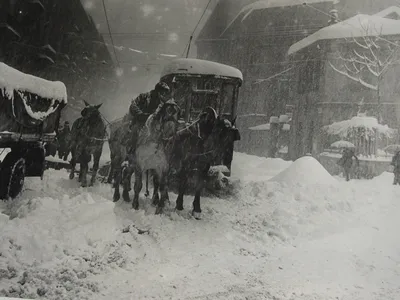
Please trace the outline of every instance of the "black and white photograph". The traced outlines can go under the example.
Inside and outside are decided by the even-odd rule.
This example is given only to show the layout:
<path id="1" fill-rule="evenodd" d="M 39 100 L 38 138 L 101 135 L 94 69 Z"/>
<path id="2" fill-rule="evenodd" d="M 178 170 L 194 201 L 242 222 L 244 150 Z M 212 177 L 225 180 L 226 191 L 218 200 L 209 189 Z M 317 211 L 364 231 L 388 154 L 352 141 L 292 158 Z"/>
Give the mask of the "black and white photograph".
<path id="1" fill-rule="evenodd" d="M 400 25 L 400 0 L 0 0 L 0 300 L 298 300 L 400 300 Z"/>

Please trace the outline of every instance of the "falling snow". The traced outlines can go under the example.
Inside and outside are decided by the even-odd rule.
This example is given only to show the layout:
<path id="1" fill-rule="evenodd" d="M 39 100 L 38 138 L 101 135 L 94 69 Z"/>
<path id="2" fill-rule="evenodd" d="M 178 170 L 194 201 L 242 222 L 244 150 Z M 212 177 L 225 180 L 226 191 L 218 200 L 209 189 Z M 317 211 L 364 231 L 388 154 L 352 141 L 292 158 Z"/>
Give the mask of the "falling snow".
<path id="1" fill-rule="evenodd" d="M 152 14 L 154 13 L 155 9 L 156 8 L 152 5 L 149 4 L 145 4 L 140 7 L 140 8 L 142 11 L 144 16 L 147 17 Z"/>

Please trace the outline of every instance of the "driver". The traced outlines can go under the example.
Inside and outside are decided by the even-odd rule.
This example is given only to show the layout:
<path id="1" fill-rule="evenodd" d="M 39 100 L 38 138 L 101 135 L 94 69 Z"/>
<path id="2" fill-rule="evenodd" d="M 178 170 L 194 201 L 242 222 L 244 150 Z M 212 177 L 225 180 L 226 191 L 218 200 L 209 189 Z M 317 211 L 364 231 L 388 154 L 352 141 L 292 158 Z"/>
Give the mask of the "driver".
<path id="1" fill-rule="evenodd" d="M 130 127 L 131 131 L 129 143 L 130 148 L 128 152 L 132 152 L 136 145 L 137 140 L 139 132 L 145 124 L 148 117 L 167 101 L 170 99 L 170 88 L 166 83 L 161 81 L 156 84 L 154 89 L 149 92 L 141 94 L 136 98 L 132 101 L 129 109 L 129 113 L 131 118 L 131 123 Z"/>

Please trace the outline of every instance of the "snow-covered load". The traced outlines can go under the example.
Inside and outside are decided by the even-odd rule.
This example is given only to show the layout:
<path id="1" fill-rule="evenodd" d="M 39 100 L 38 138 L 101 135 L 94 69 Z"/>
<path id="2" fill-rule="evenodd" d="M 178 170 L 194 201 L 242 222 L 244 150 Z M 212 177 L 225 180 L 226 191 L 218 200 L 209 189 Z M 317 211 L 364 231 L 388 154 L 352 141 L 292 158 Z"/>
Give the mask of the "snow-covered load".
<path id="1" fill-rule="evenodd" d="M 67 104 L 67 94 L 65 85 L 61 82 L 57 81 L 50 81 L 31 75 L 21 72 L 3 63 L 0 63 L 0 132 L 5 132 L 31 134 L 46 134 L 53 133 L 57 128 L 60 116 L 61 109 Z"/>

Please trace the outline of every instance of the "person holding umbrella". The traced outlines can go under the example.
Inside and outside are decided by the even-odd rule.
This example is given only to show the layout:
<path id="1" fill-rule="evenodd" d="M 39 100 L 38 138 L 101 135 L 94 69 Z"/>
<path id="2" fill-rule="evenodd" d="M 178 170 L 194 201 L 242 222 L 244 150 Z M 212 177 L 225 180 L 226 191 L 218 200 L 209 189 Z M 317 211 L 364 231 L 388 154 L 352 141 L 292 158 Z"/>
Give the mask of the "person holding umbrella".
<path id="1" fill-rule="evenodd" d="M 353 157 L 354 157 L 356 162 L 356 166 L 359 167 L 359 161 L 356 155 L 355 156 L 355 152 L 354 148 L 344 148 L 342 157 L 338 160 L 337 164 L 343 168 L 346 181 L 349 181 L 350 179 L 350 172 L 353 165 Z"/>

